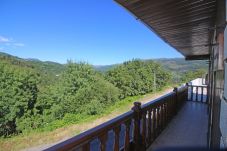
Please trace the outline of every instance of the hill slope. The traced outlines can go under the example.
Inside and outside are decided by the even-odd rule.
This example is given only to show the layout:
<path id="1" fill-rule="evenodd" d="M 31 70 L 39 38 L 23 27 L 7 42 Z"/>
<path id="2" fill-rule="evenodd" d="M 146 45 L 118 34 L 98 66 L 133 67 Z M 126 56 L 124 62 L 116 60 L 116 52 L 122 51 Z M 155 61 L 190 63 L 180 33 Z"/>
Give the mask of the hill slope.
<path id="1" fill-rule="evenodd" d="M 17 57 L 4 53 L 0 52 L 0 60 L 6 60 L 12 64 L 18 64 L 29 67 L 30 68 L 34 68 L 42 73 L 46 73 L 53 75 L 59 75 L 65 69 L 65 65 L 63 64 L 58 63 L 49 61 L 41 61 L 37 59 L 24 59 Z M 162 65 L 163 67 L 171 72 L 176 73 L 184 73 L 188 71 L 194 71 L 199 69 L 203 69 L 207 70 L 208 66 L 206 62 L 207 61 L 187 61 L 183 58 L 162 58 L 160 59 L 150 59 Z M 93 67 L 97 70 L 103 72 L 105 72 L 112 68 L 113 68 L 119 64 L 114 64 L 112 65 L 94 65 Z M 148 60 L 143 60 L 146 61 L 150 61 Z"/>
<path id="2" fill-rule="evenodd" d="M 196 61 L 187 61 L 183 58 L 165 58 L 163 59 L 154 59 L 154 61 L 160 64 L 166 69 L 173 72 L 177 72 L 184 73 L 190 70 L 193 71 L 200 69 L 204 69 L 206 70 L 208 69 L 208 65 L 207 65 L 206 61 L 194 60 Z"/>
<path id="3" fill-rule="evenodd" d="M 153 59 L 145 60 L 143 61 L 148 61 L 153 60 L 153 61 L 158 63 L 164 67 L 167 70 L 174 73 L 184 73 L 188 71 L 194 71 L 200 69 L 208 70 L 208 66 L 206 62 L 206 61 L 187 61 L 183 58 L 161 58 L 159 59 Z M 94 66 L 95 70 L 96 69 L 103 72 L 110 70 L 112 68 L 113 68 L 119 64 L 112 64 L 114 65 L 110 65 Z"/>
<path id="4" fill-rule="evenodd" d="M 63 65 L 59 63 L 48 61 L 41 61 L 37 59 L 24 59 L 14 56 L 10 55 L 6 53 L 0 52 L 0 59 L 1 61 L 5 61 L 11 64 L 22 66 L 23 66 L 37 70 L 42 73 L 48 73 L 54 75 L 60 74 L 64 69 L 64 65 Z"/>

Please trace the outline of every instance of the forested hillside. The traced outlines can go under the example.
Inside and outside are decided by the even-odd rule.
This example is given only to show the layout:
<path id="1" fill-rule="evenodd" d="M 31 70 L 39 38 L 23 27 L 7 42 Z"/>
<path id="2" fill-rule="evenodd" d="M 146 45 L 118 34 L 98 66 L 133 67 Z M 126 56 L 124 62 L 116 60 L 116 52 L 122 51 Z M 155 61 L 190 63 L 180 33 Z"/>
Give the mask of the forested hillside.
<path id="1" fill-rule="evenodd" d="M 123 99 L 132 96 L 136 96 L 145 94 L 159 90 L 168 85 L 175 82 L 173 78 L 174 73 L 167 70 L 161 65 L 155 61 L 147 60 L 146 61 L 137 59 L 120 64 L 111 66 L 100 71 L 95 67 L 86 63 L 80 62 L 76 63 L 71 61 L 64 65 L 52 62 L 44 62 L 33 59 L 23 59 L 16 57 L 14 57 L 4 53 L 0 53 L 0 136 L 5 137 L 37 129 L 52 129 L 57 128 L 69 123 L 75 123 L 85 117 L 98 115 L 103 113 L 106 108 Z M 198 70 L 200 66 L 195 71 L 182 73 L 184 75 L 179 80 L 179 82 L 184 82 L 204 74 L 204 71 Z"/>
<path id="2" fill-rule="evenodd" d="M 68 122 L 74 122 L 86 116 L 91 116 L 101 114 L 105 109 L 105 108 L 126 97 L 149 93 L 153 91 L 153 87 L 154 75 L 149 73 L 155 73 L 156 75 L 157 90 L 165 86 L 170 83 L 171 75 L 163 69 L 157 64 L 152 61 L 146 62 L 139 60 L 133 60 L 117 66 L 104 73 L 97 71 L 90 65 L 86 63 L 80 63 L 68 62 L 65 66 L 61 65 L 33 60 L 25 60 L 5 54 L 1 55 L 0 68 L 0 82 L 1 80 L 0 89 L 0 135 L 5 137 L 13 134 L 17 134 L 22 132 L 40 128 L 51 127 L 58 127 L 63 125 Z"/>
<path id="3" fill-rule="evenodd" d="M 207 72 L 208 68 L 208 66 L 207 61 L 202 60 L 202 61 L 197 60 L 193 61 L 187 61 L 183 58 L 173 58 L 169 59 L 155 59 L 154 61 L 159 64 L 165 69 L 168 71 L 172 72 L 173 77 L 172 81 L 177 83 L 182 82 L 187 82 L 195 78 L 199 77 Z"/>
<path id="4" fill-rule="evenodd" d="M 166 69 L 173 72 L 177 72 L 184 73 L 190 70 L 193 71 L 197 71 L 195 70 L 202 69 L 207 70 L 208 68 L 208 66 L 207 61 L 201 60 L 187 61 L 183 58 L 166 58 L 162 59 L 154 59 L 154 61 L 160 64 Z"/>
<path id="5" fill-rule="evenodd" d="M 189 71 L 206 70 L 208 69 L 208 66 L 207 61 L 198 61 L 200 60 L 187 61 L 183 58 L 165 58 L 161 59 L 156 59 L 142 60 L 145 61 L 151 61 L 151 60 L 159 64 L 165 69 L 175 74 L 181 74 L 185 73 Z M 116 64 L 114 65 L 108 65 L 94 66 L 94 68 L 98 70 L 103 72 L 107 71 L 112 68 L 118 65 Z"/>
<path id="6" fill-rule="evenodd" d="M 38 71 L 47 73 L 52 74 L 54 75 L 59 74 L 64 70 L 65 66 L 61 64 L 55 62 L 47 61 L 44 62 L 37 59 L 24 59 L 14 56 L 10 55 L 6 53 L 0 52 L 0 60 L 6 60 L 12 64 L 22 64 L 27 67 L 33 68 L 37 68 L 35 69 L 38 70 Z"/>

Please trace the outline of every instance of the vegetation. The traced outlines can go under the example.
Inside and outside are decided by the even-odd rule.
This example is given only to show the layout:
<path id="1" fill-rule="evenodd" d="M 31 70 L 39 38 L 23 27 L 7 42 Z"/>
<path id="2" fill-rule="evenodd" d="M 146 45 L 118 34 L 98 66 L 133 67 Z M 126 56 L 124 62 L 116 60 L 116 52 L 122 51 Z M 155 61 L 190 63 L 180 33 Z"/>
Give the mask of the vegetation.
<path id="1" fill-rule="evenodd" d="M 182 82 L 188 82 L 193 80 L 199 77 L 201 78 L 203 77 L 201 76 L 206 74 L 206 71 L 202 69 L 198 70 L 192 71 L 187 71 L 189 72 L 184 73 L 181 79 Z"/>
<path id="2" fill-rule="evenodd" d="M 14 66 L 10 66 L 4 62 L 0 64 L 0 82 L 1 80 L 0 89 L 0 135 L 2 136 L 6 136 L 10 134 L 19 132 L 24 128 L 26 127 L 26 124 L 32 124 L 26 122 L 29 118 L 33 121 L 35 121 L 36 115 L 35 117 L 36 112 L 34 109 L 37 100 L 38 90 L 38 86 L 37 84 L 39 81 L 38 75 L 31 70 L 26 69 L 22 67 L 22 68 L 18 69 L 18 68 Z M 35 122 L 29 127 L 34 127 Z"/>
<path id="3" fill-rule="evenodd" d="M 165 69 L 171 72 L 172 72 L 173 76 L 173 80 L 172 78 L 173 83 L 178 83 L 187 82 L 199 77 L 200 77 L 206 73 L 208 69 L 208 65 L 206 62 L 206 61 L 197 60 L 193 61 L 187 61 L 183 58 L 175 58 L 171 59 L 155 59 L 154 61 L 159 64 Z M 194 76 L 188 77 L 189 76 L 187 75 L 192 73 Z M 194 74 L 193 73 L 194 71 L 196 73 Z M 190 73 L 187 72 L 192 72 Z"/>
<path id="4" fill-rule="evenodd" d="M 83 62 L 75 63 L 70 61 L 65 65 L 49 62 L 42 62 L 38 60 L 28 59 L 27 60 L 11 56 L 7 54 L 0 53 L 0 137 L 6 137 L 36 130 L 52 130 L 68 124 L 76 123 L 94 118 L 104 114 L 115 106 L 127 102 L 128 98 L 136 98 L 145 94 L 157 91 L 174 82 L 172 77 L 173 73 L 165 69 L 159 64 L 151 60 L 132 60 L 118 65 L 114 65 L 107 69 L 99 71 L 95 67 Z M 205 73 L 201 71 L 195 72 L 185 72 L 179 82 L 185 82 L 201 75 Z"/>
<path id="5" fill-rule="evenodd" d="M 19 135 L 13 137 L 5 138 L 0 138 L 0 150 L 9 151 L 14 151 L 26 149 L 37 149 L 37 146 L 43 146 L 45 144 L 51 144 L 55 142 L 59 142 L 59 141 L 64 139 L 67 137 L 69 138 L 89 129 L 104 122 L 128 111 L 131 109 L 133 102 L 138 101 L 142 102 L 143 103 L 153 98 L 163 95 L 170 89 L 172 89 L 172 87 L 165 87 L 164 89 L 159 92 L 150 93 L 145 95 L 128 97 L 120 101 L 118 101 L 106 109 L 102 114 L 98 115 L 88 116 L 81 118 L 73 118 L 69 119 L 69 118 L 64 119 L 55 121 L 55 124 L 51 124 L 47 126 L 42 129 L 38 129 L 31 131 L 33 132 L 26 133 L 22 133 Z M 37 150 L 41 150 L 40 148 Z"/>
<path id="6" fill-rule="evenodd" d="M 124 98 L 128 96 L 132 96 L 141 95 L 154 91 L 155 91 L 156 88 L 158 90 L 170 83 L 171 78 L 171 74 L 163 69 L 159 64 L 155 63 L 152 61 L 146 61 L 146 62 L 139 60 L 132 60 L 134 61 L 129 61 L 117 66 L 106 73 L 106 79 L 115 85 L 120 91 L 120 98 Z"/>

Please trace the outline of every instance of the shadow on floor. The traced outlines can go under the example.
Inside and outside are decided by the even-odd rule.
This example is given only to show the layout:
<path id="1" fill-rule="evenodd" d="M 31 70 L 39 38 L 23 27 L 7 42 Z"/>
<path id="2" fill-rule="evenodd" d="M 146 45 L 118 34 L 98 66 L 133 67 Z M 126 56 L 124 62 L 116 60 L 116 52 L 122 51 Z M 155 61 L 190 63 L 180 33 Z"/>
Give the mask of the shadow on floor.
<path id="1" fill-rule="evenodd" d="M 207 140 L 208 122 L 207 105 L 203 103 L 193 102 L 188 100 L 175 117 L 169 124 L 166 128 L 154 142 L 148 150 L 148 151 L 153 150 L 151 151 L 163 148 L 174 147 L 206 147 L 207 145 Z"/>

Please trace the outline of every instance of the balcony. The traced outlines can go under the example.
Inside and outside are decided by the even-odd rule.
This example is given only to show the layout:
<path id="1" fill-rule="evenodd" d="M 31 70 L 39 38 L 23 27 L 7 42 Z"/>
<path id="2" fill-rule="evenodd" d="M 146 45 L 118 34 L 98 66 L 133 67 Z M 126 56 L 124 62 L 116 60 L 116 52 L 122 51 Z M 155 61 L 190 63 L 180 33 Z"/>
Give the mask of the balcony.
<path id="1" fill-rule="evenodd" d="M 155 100 L 153 100 L 143 105 L 135 101 L 133 109 L 109 121 L 76 136 L 70 139 L 56 145 L 46 150 L 66 150 L 99 151 L 112 150 L 116 151 L 127 150 L 154 150 L 166 147 L 207 147 L 207 136 L 208 124 L 207 103 L 208 97 L 206 96 L 207 92 L 207 86 L 198 86 L 186 85 L 179 88 L 174 88 L 173 92 L 171 92 Z"/>
<path id="2" fill-rule="evenodd" d="M 224 108 L 224 104 L 220 104 L 222 98 L 224 79 L 223 80 L 224 70 L 223 62 L 224 46 L 224 32 L 226 24 L 226 5 L 224 0 L 201 1 L 179 1 L 175 0 L 167 1 L 153 0 L 155 1 L 141 0 L 133 0 L 129 1 L 123 0 L 114 0 L 119 4 L 125 8 L 167 43 L 177 50 L 188 60 L 209 60 L 208 82 L 210 91 L 208 91 L 206 86 L 191 86 L 187 85 L 183 87 L 174 89 L 174 91 L 167 94 L 142 106 L 139 102 L 135 102 L 132 110 L 124 114 L 70 139 L 56 145 L 46 150 L 74 150 L 91 151 L 102 150 L 100 151 L 111 150 L 117 151 L 126 150 L 140 151 L 151 150 L 156 150 L 165 147 L 197 147 L 220 148 L 220 142 L 223 133 L 220 129 L 220 114 L 222 115 L 221 120 L 226 117 L 220 107 Z M 221 127 L 223 128 L 226 124 L 222 123 Z M 207 94 L 210 95 L 208 100 Z"/>
<path id="3" fill-rule="evenodd" d="M 151 146 L 148 150 L 154 150 L 162 148 L 177 147 L 207 147 L 207 142 L 208 122 L 207 105 L 205 104 L 195 102 L 187 101 L 179 112 L 168 125 L 163 131 L 157 139 L 153 142 Z"/>

